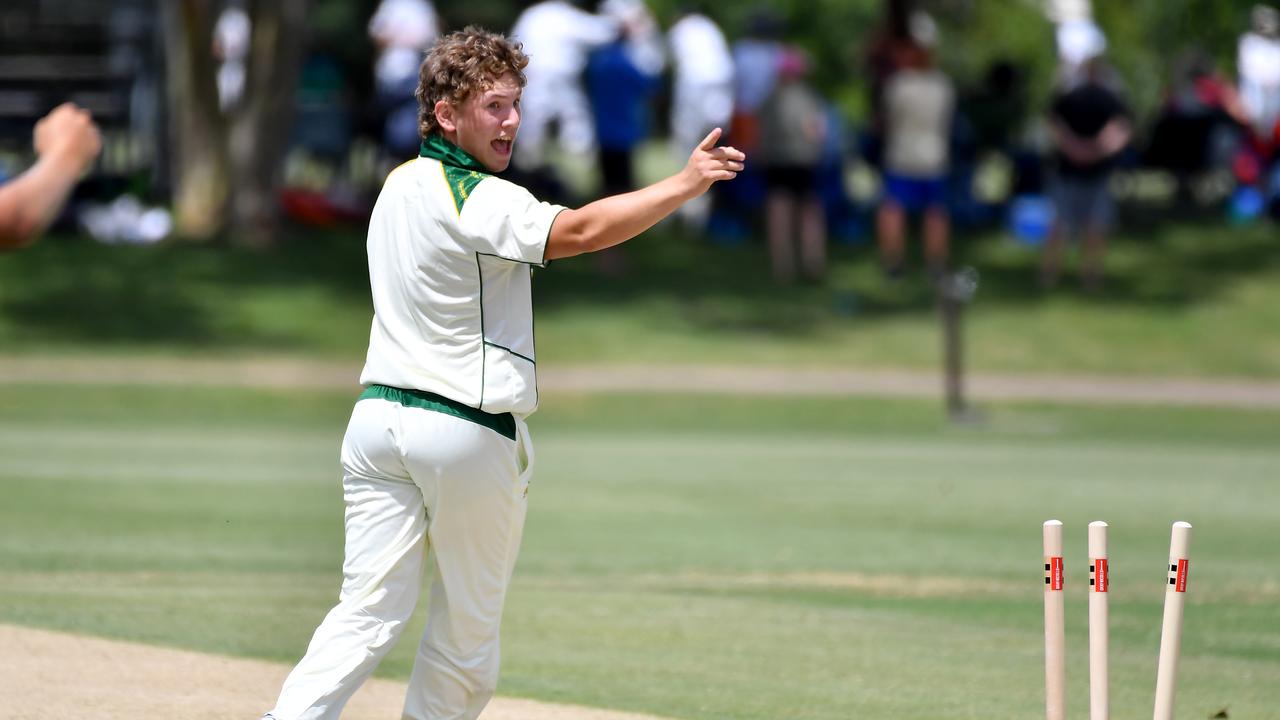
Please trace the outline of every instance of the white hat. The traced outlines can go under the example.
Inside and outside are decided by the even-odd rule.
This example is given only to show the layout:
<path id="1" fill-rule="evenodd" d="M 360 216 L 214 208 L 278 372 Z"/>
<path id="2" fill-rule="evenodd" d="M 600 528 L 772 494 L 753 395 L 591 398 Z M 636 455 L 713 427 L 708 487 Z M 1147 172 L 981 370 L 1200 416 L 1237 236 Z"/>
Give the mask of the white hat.
<path id="1" fill-rule="evenodd" d="M 937 46 L 939 34 L 937 24 L 929 14 L 923 11 L 915 11 L 910 16 L 908 22 L 908 29 L 910 37 L 918 46 L 927 50 L 932 50 Z"/>
<path id="2" fill-rule="evenodd" d="M 1078 65 L 1103 54 L 1107 46 L 1105 35 L 1093 21 L 1081 19 L 1064 22 L 1058 26 L 1056 36 L 1060 60 L 1069 64 Z"/>

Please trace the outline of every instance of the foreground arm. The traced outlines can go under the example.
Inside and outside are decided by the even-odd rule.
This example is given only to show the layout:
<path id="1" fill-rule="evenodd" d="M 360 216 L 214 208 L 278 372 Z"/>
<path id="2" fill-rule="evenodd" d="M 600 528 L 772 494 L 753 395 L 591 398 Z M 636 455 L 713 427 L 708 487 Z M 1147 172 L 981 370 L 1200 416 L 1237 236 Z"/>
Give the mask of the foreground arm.
<path id="1" fill-rule="evenodd" d="M 34 146 L 39 159 L 32 167 L 16 179 L 0 187 L 0 249 L 17 248 L 34 241 L 54 219 L 75 184 L 96 158 L 101 146 L 99 132 L 86 111 L 68 103 L 60 106 L 36 124 Z"/>
<path id="2" fill-rule="evenodd" d="M 555 219 L 547 243 L 545 260 L 553 260 L 595 251 L 619 244 L 640 234 L 673 212 L 684 203 L 705 193 L 715 181 L 733 179 L 742 168 L 746 155 L 733 147 L 715 147 L 722 131 L 718 128 L 711 132 L 693 152 L 685 168 L 679 172 L 640 190 L 601 199 L 576 210 L 565 210 Z"/>

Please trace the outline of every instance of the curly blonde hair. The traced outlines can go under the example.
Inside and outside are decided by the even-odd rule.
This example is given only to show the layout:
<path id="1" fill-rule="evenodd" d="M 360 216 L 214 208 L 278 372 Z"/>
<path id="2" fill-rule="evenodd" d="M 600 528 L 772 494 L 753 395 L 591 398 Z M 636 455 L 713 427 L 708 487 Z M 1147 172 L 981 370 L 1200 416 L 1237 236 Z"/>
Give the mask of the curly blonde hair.
<path id="1" fill-rule="evenodd" d="M 513 75 L 522 88 L 527 82 L 523 71 L 530 61 L 522 50 L 522 44 L 475 26 L 468 26 L 443 37 L 434 46 L 420 66 L 419 83 L 415 95 L 419 103 L 419 130 L 423 138 L 440 130 L 435 114 L 435 104 L 442 99 L 458 107 L 475 92 L 482 92 L 492 87 L 495 80 L 507 74 Z"/>

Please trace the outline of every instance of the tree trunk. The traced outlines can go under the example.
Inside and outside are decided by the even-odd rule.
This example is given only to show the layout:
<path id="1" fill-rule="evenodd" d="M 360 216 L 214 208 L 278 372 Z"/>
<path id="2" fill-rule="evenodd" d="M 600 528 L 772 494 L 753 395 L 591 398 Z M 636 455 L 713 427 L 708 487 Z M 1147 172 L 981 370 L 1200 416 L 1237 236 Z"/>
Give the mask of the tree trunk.
<path id="1" fill-rule="evenodd" d="M 245 92 L 239 107 L 232 117 L 228 137 L 229 154 L 231 165 L 231 220 L 234 240 L 256 247 L 269 246 L 273 241 L 279 217 L 276 195 L 280 184 L 282 164 L 294 122 L 295 90 L 305 47 L 305 22 L 309 0 L 253 0 L 248 9 L 252 25 L 252 38 L 248 61 Z"/>
<path id="2" fill-rule="evenodd" d="M 168 62 L 167 93 L 169 97 L 174 215 L 175 231 L 179 237 L 202 240 L 211 238 L 224 228 L 229 176 L 224 122 L 219 109 L 214 60 L 211 51 L 214 20 L 214 4 L 208 0 L 182 0 L 175 2 L 164 0 L 160 4 Z"/>

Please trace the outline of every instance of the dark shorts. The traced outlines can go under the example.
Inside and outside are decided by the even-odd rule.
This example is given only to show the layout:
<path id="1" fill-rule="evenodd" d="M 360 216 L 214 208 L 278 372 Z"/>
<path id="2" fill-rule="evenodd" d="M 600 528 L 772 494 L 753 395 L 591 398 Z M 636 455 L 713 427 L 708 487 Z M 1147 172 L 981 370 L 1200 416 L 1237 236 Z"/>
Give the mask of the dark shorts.
<path id="1" fill-rule="evenodd" d="M 1096 176 L 1061 175 L 1054 180 L 1051 193 L 1059 223 L 1070 232 L 1089 230 L 1105 231 L 1109 229 L 1112 223 L 1114 214 L 1114 205 L 1109 188 L 1109 173 Z"/>
<path id="2" fill-rule="evenodd" d="M 817 171 L 813 168 L 800 165 L 772 165 L 764 168 L 764 178 L 766 186 L 769 190 L 781 190 L 797 196 L 803 196 L 816 193 L 817 187 Z"/>
<path id="3" fill-rule="evenodd" d="M 947 206 L 947 185 L 945 176 L 922 178 L 902 176 L 887 172 L 884 177 L 884 195 L 885 199 L 911 212 L 916 212 L 931 208 Z"/>

